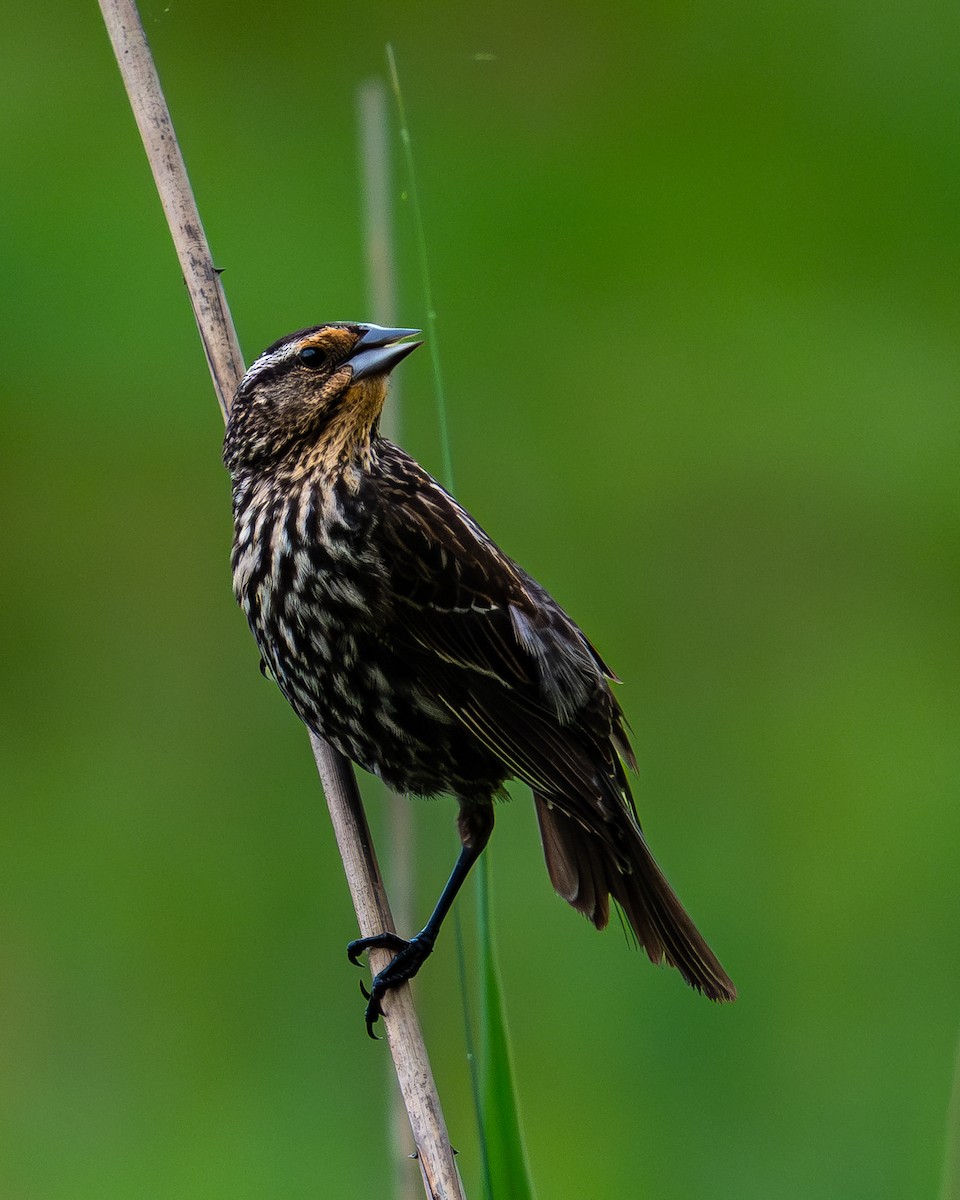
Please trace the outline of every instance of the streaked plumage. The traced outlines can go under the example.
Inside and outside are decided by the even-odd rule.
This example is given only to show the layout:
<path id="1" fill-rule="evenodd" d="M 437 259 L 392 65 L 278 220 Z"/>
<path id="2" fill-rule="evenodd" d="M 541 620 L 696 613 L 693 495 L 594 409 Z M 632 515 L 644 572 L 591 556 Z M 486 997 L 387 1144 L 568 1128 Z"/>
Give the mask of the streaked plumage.
<path id="1" fill-rule="evenodd" d="M 676 898 L 647 848 L 634 811 L 623 763 L 635 765 L 609 681 L 615 678 L 580 630 L 540 585 L 502 552 L 466 511 L 404 451 L 379 436 L 377 427 L 390 369 L 418 344 L 400 340 L 415 332 L 344 323 L 298 331 L 274 344 L 254 363 L 238 389 L 226 435 L 224 458 L 233 478 L 235 590 L 270 673 L 301 719 L 322 737 L 398 791 L 416 795 L 450 792 L 460 801 L 461 860 L 434 918 L 410 945 L 387 939 L 401 953 L 374 982 L 367 1027 L 377 1018 L 385 990 L 415 973 L 432 946 L 443 914 L 493 828 L 493 797 L 510 777 L 526 781 L 533 793 L 548 869 L 556 891 L 601 929 L 607 922 L 612 895 L 652 960 L 676 966 L 688 983 L 717 1001 L 735 998 L 733 985 Z"/>

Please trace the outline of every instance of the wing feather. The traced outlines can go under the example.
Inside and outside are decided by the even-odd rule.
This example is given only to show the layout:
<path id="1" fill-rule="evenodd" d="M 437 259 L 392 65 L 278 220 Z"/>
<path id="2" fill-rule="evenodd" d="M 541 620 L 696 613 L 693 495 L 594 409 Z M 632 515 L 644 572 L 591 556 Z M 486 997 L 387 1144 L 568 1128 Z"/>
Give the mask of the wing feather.
<path id="1" fill-rule="evenodd" d="M 384 491 L 376 510 L 382 515 L 373 535 L 387 579 L 388 604 L 394 616 L 389 635 L 391 646 L 430 687 L 431 693 L 503 763 L 507 773 L 522 780 L 578 824 L 601 837 L 617 860 L 625 865 L 616 810 L 633 806 L 618 749 L 632 762 L 618 706 L 608 686 L 609 671 L 581 631 L 541 586 L 506 556 L 461 506 L 401 450 L 391 446 L 376 481 Z"/>

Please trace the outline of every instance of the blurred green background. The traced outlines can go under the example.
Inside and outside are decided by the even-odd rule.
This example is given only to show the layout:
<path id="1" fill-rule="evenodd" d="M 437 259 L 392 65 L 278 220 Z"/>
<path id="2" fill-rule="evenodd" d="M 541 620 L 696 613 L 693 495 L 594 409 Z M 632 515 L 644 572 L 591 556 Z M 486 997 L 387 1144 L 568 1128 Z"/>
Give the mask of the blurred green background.
<path id="1" fill-rule="evenodd" d="M 491 861 L 501 962 L 530 1158 L 541 1197 L 899 1197 L 937 1194 L 960 1010 L 957 765 L 958 139 L 960 15 L 952 2 L 910 6 L 724 1 L 599 6 L 491 4 L 148 3 L 142 10 L 247 356 L 299 325 L 365 316 L 354 92 L 395 43 L 414 137 L 433 269 L 460 499 L 574 614 L 619 673 L 642 767 L 637 802 L 659 859 L 741 989 L 739 1004 L 718 1010 L 628 949 L 617 927 L 601 937 L 551 893 L 527 796 L 500 810 Z M 0 1196 L 16 1200 L 280 1198 L 381 1195 L 392 1168 L 384 1135 L 388 1052 L 366 1040 L 356 973 L 342 951 L 356 927 L 304 732 L 267 681 L 229 587 L 229 483 L 219 461 L 222 427 L 158 202 L 96 5 L 59 2 L 10 12 L 0 55 L 3 630 L 0 881 Z M 446 935 L 417 990 L 461 1168 L 474 1197 L 480 1189 L 452 938 Z M 452 803 L 418 804 L 419 909 L 425 917 L 456 851 Z M 428 359 L 405 363 L 404 442 L 430 469 L 441 469 Z M 396 188 L 403 324 L 425 323 L 403 180 Z"/>

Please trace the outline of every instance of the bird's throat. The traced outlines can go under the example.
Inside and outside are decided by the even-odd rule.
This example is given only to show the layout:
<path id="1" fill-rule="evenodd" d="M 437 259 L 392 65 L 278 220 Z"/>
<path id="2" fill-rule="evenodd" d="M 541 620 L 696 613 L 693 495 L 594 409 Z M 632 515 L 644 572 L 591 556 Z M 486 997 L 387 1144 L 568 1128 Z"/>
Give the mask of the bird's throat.
<path id="1" fill-rule="evenodd" d="M 376 376 L 359 382 L 348 389 L 313 444 L 306 448 L 298 460 L 293 477 L 317 470 L 331 476 L 349 473 L 351 468 L 369 469 L 373 456 L 373 443 L 386 396 L 387 384 L 386 376 Z"/>

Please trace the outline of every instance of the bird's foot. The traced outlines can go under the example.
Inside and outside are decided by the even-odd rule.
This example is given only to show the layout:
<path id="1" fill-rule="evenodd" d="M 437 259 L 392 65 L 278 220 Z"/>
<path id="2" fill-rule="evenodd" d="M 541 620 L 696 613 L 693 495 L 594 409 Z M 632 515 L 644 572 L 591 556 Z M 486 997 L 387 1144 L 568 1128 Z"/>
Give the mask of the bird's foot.
<path id="1" fill-rule="evenodd" d="M 361 990 L 368 1001 L 365 1016 L 368 1035 L 375 1040 L 379 1040 L 373 1028 L 377 1020 L 385 1014 L 381 1003 L 387 992 L 412 979 L 433 950 L 435 940 L 425 929 L 408 941 L 393 933 L 385 933 L 355 940 L 348 944 L 347 953 L 351 963 L 359 966 L 359 956 L 371 948 L 394 951 L 394 957 L 386 967 L 375 975 L 369 992 L 361 982 Z"/>

